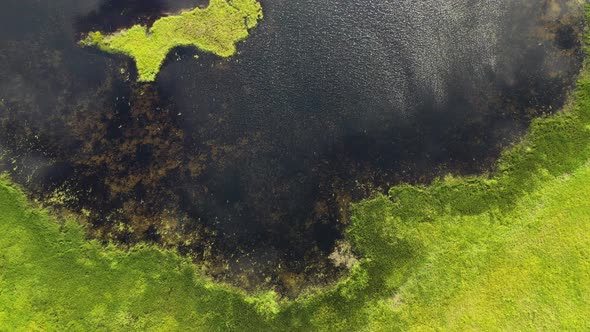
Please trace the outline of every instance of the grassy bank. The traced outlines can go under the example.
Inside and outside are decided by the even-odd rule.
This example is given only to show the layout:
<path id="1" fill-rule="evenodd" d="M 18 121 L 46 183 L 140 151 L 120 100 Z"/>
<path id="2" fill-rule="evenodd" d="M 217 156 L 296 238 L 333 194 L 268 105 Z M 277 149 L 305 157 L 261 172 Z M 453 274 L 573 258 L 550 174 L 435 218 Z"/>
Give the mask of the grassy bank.
<path id="1" fill-rule="evenodd" d="M 389 196 L 382 196 L 356 204 L 347 236 L 364 257 L 347 279 L 330 288 L 309 293 L 294 301 L 279 301 L 272 292 L 249 297 L 237 290 L 211 282 L 201 276 L 193 265 L 174 254 L 149 247 L 139 247 L 127 252 L 86 240 L 80 227 L 74 221 L 58 222 L 43 212 L 29 207 L 22 193 L 2 179 L 0 189 L 0 330 L 126 331 L 130 330 L 259 331 L 325 331 L 548 330 L 590 330 L 590 294 L 590 69 L 586 63 L 571 102 L 559 114 L 535 121 L 522 143 L 502 154 L 497 173 L 490 177 L 444 178 L 429 186 L 399 186 L 391 189 Z"/>
<path id="2" fill-rule="evenodd" d="M 228 57 L 236 54 L 236 43 L 244 39 L 249 35 L 248 30 L 254 28 L 263 15 L 261 5 L 255 0 L 211 0 L 209 6 L 204 9 L 196 8 L 190 11 L 185 11 L 179 15 L 164 17 L 156 21 L 151 28 L 140 25 L 109 35 L 105 35 L 100 32 L 91 32 L 80 44 L 87 46 L 96 46 L 105 52 L 125 54 L 133 58 L 137 66 L 139 81 L 153 81 L 171 49 L 181 46 L 193 46 L 203 51 L 213 53 L 222 57 Z"/>
<path id="3" fill-rule="evenodd" d="M 152 248 L 139 248 L 127 253 L 86 240 L 77 224 L 71 222 L 61 225 L 40 212 L 28 209 L 22 193 L 5 184 L 0 187 L 0 245 L 2 249 L 0 257 L 0 326 L 4 330 L 71 330 L 75 331 L 170 330 L 220 331 L 237 330 L 364 330 L 368 331 L 415 330 L 537 330 L 582 330 L 590 328 L 586 319 L 590 313 L 590 167 L 586 165 L 569 175 L 553 179 L 518 201 L 511 213 L 498 220 L 488 214 L 455 218 L 448 216 L 419 228 L 413 235 L 405 234 L 408 244 L 387 230 L 380 238 L 388 237 L 388 243 L 398 242 L 395 256 L 384 252 L 389 259 L 385 262 L 364 262 L 366 270 L 358 269 L 352 280 L 324 293 L 277 307 L 270 293 L 258 298 L 251 298 L 197 277 L 191 264 L 171 254 Z M 381 221 L 380 211 L 391 203 L 384 199 L 365 203 L 369 213 Z M 416 238 L 432 242 L 412 246 Z"/>

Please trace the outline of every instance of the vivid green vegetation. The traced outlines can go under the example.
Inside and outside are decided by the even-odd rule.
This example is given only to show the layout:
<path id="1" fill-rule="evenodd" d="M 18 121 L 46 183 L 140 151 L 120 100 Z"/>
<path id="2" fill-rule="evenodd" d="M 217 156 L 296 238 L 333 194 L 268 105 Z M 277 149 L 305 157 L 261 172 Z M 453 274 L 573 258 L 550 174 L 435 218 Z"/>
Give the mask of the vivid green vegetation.
<path id="1" fill-rule="evenodd" d="M 139 247 L 127 252 L 86 240 L 80 226 L 72 221 L 60 223 L 43 212 L 29 207 L 22 193 L 3 179 L 0 191 L 0 330 L 127 331 L 131 330 L 260 331 L 464 331 L 468 330 L 501 331 L 590 331 L 590 225 L 590 69 L 586 63 L 571 103 L 558 115 L 534 121 L 529 133 L 519 145 L 505 152 L 500 161 L 497 173 L 490 177 L 446 178 L 424 187 L 400 186 L 391 189 L 389 197 L 381 196 L 355 205 L 348 238 L 364 257 L 347 279 L 330 288 L 309 293 L 294 301 L 278 301 L 272 291 L 249 297 L 239 291 L 211 282 L 200 276 L 193 265 L 174 254 L 149 247 Z"/>
<path id="2" fill-rule="evenodd" d="M 261 5 L 255 0 L 211 0 L 209 6 L 204 9 L 197 8 L 187 11 L 175 16 L 164 17 L 156 21 L 151 28 L 139 25 L 110 35 L 105 35 L 100 32 L 92 32 L 80 44 L 87 46 L 98 46 L 101 50 L 112 53 L 120 53 L 128 55 L 134 59 L 137 66 L 139 81 L 153 81 L 171 49 L 181 46 L 194 46 L 203 51 L 210 52 L 223 57 L 228 57 L 236 54 L 236 43 L 248 37 L 248 30 L 254 28 L 263 15 Z"/>

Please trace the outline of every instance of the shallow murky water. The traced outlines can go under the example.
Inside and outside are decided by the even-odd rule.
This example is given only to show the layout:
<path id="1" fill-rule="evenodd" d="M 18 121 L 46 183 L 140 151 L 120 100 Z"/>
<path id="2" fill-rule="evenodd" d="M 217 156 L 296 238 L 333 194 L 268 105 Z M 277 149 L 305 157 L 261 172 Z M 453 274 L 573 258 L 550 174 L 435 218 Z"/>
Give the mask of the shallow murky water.
<path id="1" fill-rule="evenodd" d="M 444 1 L 415 1 L 391 0 L 374 2 L 343 0 L 263 1 L 265 19 L 239 47 L 240 53 L 227 61 L 187 48 L 171 53 L 155 84 L 135 84 L 131 60 L 76 46 L 80 34 L 96 28 L 111 31 L 136 23 L 149 23 L 161 15 L 205 2 L 165 0 L 136 1 L 62 0 L 49 2 L 4 0 L 0 17 L 0 152 L 3 156 L 2 166 L 35 197 L 55 206 L 64 206 L 86 216 L 90 235 L 127 244 L 145 240 L 176 248 L 200 262 L 210 274 L 250 289 L 261 284 L 275 285 L 288 294 L 296 294 L 303 285 L 326 282 L 343 270 L 328 259 L 348 221 L 348 204 L 401 181 L 426 182 L 443 173 L 472 174 L 490 170 L 501 149 L 517 139 L 531 119 L 559 108 L 580 67 L 581 55 L 578 35 L 582 29 L 579 2 L 550 0 Z"/>

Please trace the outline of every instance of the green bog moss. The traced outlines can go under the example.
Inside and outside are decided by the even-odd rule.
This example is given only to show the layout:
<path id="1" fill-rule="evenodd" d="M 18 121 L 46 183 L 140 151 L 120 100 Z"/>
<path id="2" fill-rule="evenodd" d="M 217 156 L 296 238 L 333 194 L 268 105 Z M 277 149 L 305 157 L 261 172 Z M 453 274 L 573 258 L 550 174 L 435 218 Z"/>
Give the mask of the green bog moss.
<path id="1" fill-rule="evenodd" d="M 140 25 L 136 25 L 131 28 L 107 35 L 100 32 L 91 32 L 80 44 L 86 46 L 96 46 L 105 52 L 125 54 L 133 58 L 137 66 L 139 81 L 149 82 L 154 80 L 171 49 L 181 46 L 193 46 L 203 51 L 212 53 L 222 57 L 228 57 L 236 54 L 236 43 L 248 37 L 248 31 L 256 26 L 259 20 L 263 17 L 262 8 L 256 0 L 211 0 L 209 6 L 204 9 L 197 8 L 193 10 L 184 12 L 179 15 L 160 18 L 150 28 Z"/>

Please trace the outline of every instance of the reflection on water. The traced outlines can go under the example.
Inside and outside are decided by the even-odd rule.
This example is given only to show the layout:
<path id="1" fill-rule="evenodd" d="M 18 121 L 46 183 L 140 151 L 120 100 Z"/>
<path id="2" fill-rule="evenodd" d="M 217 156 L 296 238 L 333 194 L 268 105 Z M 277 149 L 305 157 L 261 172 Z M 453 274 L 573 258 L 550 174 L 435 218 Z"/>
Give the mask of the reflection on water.
<path id="1" fill-rule="evenodd" d="M 139 24 L 151 26 L 155 20 L 160 17 L 178 13 L 186 9 L 191 9 L 197 6 L 204 7 L 208 6 L 208 1 L 204 0 L 106 0 L 100 2 L 100 5 L 81 16 L 75 22 L 76 30 L 80 32 L 96 31 L 109 32 L 114 32 L 123 28 L 128 28 L 136 24 Z"/>
<path id="2" fill-rule="evenodd" d="M 176 248 L 200 262 L 209 274 L 251 289 L 261 284 L 272 285 L 289 295 L 296 295 L 304 285 L 325 283 L 343 272 L 328 257 L 338 246 L 348 219 L 348 204 L 401 181 L 426 182 L 443 173 L 473 174 L 490 170 L 500 150 L 518 138 L 532 118 L 558 109 L 581 64 L 578 36 L 582 28 L 579 1 L 536 0 L 500 1 L 382 1 L 375 3 L 352 1 L 264 1 L 265 20 L 239 48 L 240 54 L 226 61 L 194 50 L 179 49 L 171 54 L 155 84 L 134 83 L 134 69 L 130 60 L 75 46 L 80 33 L 99 28 L 111 31 L 131 24 L 152 22 L 157 16 L 189 6 L 192 1 L 137 1 L 59 0 L 46 3 L 30 0 L 6 0 L 0 14 L 0 151 L 4 156 L 2 165 L 38 199 L 82 213 L 92 236 L 128 245 L 145 240 Z"/>

